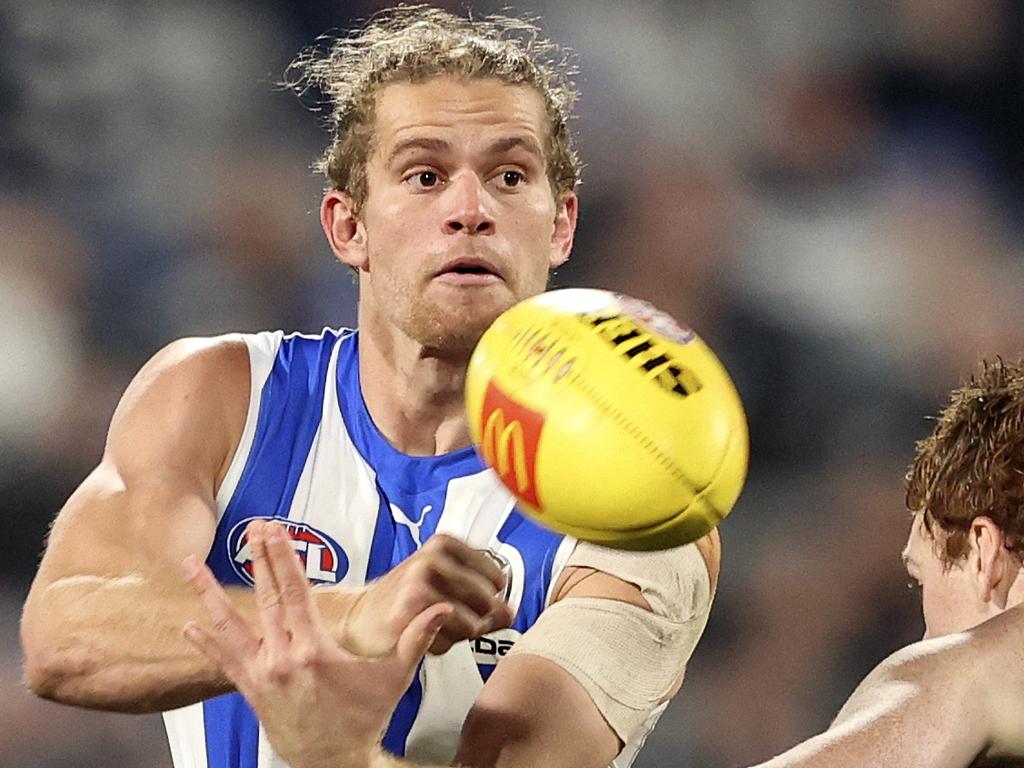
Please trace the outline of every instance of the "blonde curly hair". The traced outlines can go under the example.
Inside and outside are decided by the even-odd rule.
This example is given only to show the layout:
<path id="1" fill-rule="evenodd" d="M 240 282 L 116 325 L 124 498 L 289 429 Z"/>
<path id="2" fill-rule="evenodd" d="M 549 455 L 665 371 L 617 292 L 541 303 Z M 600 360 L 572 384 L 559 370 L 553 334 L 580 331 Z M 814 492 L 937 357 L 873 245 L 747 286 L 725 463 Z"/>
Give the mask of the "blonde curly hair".
<path id="1" fill-rule="evenodd" d="M 332 141 L 314 167 L 328 178 L 328 188 L 346 191 L 351 196 L 357 213 L 367 196 L 366 164 L 374 143 L 374 108 L 378 89 L 395 82 L 419 83 L 441 75 L 470 79 L 491 77 L 508 84 L 533 87 L 544 99 L 547 122 L 545 154 L 549 181 L 556 197 L 572 190 L 578 185 L 581 167 L 567 123 L 578 94 L 570 78 L 574 73 L 565 50 L 540 36 L 540 29 L 530 21 L 495 15 L 478 19 L 461 17 L 429 6 L 400 6 L 375 15 L 367 24 L 343 37 L 326 40 L 330 46 L 305 50 L 287 69 L 285 84 L 303 96 L 312 88 L 323 94 Z"/>

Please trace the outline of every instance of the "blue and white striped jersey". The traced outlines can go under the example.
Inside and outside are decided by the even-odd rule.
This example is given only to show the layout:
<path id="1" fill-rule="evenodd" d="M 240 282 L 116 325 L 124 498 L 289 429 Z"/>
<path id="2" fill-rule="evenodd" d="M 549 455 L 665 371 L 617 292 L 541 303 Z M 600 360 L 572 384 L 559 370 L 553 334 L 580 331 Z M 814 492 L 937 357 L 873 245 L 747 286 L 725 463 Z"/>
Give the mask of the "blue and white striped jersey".
<path id="1" fill-rule="evenodd" d="M 378 431 L 363 402 L 358 372 L 358 332 L 326 330 L 317 337 L 270 332 L 242 336 L 249 350 L 252 381 L 247 419 L 238 448 L 217 495 L 218 525 L 207 563 L 222 584 L 252 585 L 251 563 L 244 533 L 247 522 L 256 517 L 283 520 L 312 583 L 358 586 L 379 577 L 405 559 L 435 533 L 453 534 L 477 548 L 490 550 L 506 565 L 510 576 L 507 598 L 516 616 L 513 626 L 476 640 L 459 643 L 442 656 L 427 656 L 415 679 L 398 706 L 383 741 L 391 752 L 422 762 L 448 764 L 454 756 L 463 721 L 495 664 L 536 620 L 549 601 L 552 589 L 576 541 L 542 528 L 516 511 L 514 498 L 471 447 L 440 456 L 416 457 L 399 453 Z M 240 694 L 228 694 L 163 714 L 175 768 L 286 768 L 276 756 L 250 708 Z M 613 763 L 614 768 L 629 767 L 663 709 L 663 704 Z"/>
<path id="2" fill-rule="evenodd" d="M 285 335 L 280 332 L 243 336 L 250 353 L 252 381 L 248 416 L 241 441 L 217 497 L 219 521 L 207 562 L 222 584 L 251 585 L 251 565 L 244 535 L 247 520 L 258 517 L 284 520 L 312 583 L 361 585 L 389 571 L 438 531 L 455 535 L 477 547 L 490 549 L 508 563 L 511 576 L 509 602 L 516 614 L 514 626 L 472 643 L 462 642 L 441 657 L 428 656 L 397 709 L 383 742 L 390 751 L 416 759 L 447 763 L 453 758 L 462 721 L 497 661 L 539 615 L 575 541 L 537 526 L 518 512 L 509 493 L 471 447 L 440 456 L 418 457 L 401 454 L 384 439 L 370 418 L 361 394 L 357 361 L 357 332 L 326 330 L 318 336 Z M 164 714 L 175 768 L 278 768 L 285 764 L 275 757 L 254 715 L 240 694 L 229 694 Z"/>

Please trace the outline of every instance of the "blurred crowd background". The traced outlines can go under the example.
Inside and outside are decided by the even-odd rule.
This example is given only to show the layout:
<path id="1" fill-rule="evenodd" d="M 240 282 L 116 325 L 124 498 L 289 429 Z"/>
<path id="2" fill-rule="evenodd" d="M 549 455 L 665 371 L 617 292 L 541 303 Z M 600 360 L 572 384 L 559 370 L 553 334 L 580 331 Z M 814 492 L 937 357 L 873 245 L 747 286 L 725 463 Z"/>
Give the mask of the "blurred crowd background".
<path id="1" fill-rule="evenodd" d="M 723 530 L 724 567 L 717 605 L 684 687 L 636 763 L 640 768 L 741 765 L 762 759 L 825 727 L 861 676 L 883 656 L 922 633 L 918 596 L 908 590 L 898 557 L 910 522 L 903 506 L 902 476 L 943 397 L 984 356 L 1024 353 L 1024 140 L 1024 5 L 1006 0 L 589 0 L 438 4 L 454 9 L 539 13 L 548 34 L 576 51 L 582 97 L 575 127 L 585 163 L 580 229 L 574 256 L 554 284 L 601 286 L 646 298 L 693 326 L 720 353 L 738 383 L 751 419 L 752 457 L 748 488 Z M 275 328 L 310 331 L 355 321 L 355 287 L 321 238 L 317 212 L 321 181 L 308 168 L 327 140 L 315 116 L 275 84 L 299 49 L 385 5 L 367 0 L 250 1 L 0 0 L 0 703 L 0 765 L 37 768 L 170 767 L 159 718 L 88 713 L 35 700 L 20 688 L 17 618 L 50 522 L 68 495 L 98 461 L 112 409 L 136 369 L 163 344 L 183 335 Z"/>

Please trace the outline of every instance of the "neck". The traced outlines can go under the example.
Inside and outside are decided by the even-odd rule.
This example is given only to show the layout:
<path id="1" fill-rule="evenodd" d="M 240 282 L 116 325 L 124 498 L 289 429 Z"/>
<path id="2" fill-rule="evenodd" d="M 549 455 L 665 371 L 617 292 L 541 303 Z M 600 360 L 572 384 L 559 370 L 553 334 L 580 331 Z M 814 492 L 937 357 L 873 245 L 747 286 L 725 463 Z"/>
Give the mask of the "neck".
<path id="1" fill-rule="evenodd" d="M 1011 563 L 1007 567 L 1007 572 L 1003 589 L 997 588 L 993 595 L 994 612 L 1000 612 L 1024 603 L 1024 569 L 1016 556 L 1011 556 L 1006 559 Z"/>
<path id="2" fill-rule="evenodd" d="M 464 388 L 467 359 L 439 356 L 395 330 L 388 333 L 375 328 L 363 328 L 361 323 L 358 361 L 363 397 L 371 417 L 382 434 L 397 450 L 410 455 L 438 455 L 466 447 L 470 442 L 465 413 Z"/>

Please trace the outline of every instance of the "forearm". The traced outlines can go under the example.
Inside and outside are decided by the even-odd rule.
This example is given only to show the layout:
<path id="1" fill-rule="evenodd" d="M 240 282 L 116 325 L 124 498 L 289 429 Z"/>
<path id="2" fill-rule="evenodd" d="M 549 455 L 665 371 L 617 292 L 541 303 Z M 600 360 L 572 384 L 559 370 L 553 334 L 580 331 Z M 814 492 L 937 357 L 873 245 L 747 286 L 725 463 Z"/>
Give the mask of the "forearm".
<path id="1" fill-rule="evenodd" d="M 22 620 L 22 640 L 26 658 L 26 679 L 30 688 L 41 697 L 90 708 L 139 713 L 171 709 L 234 690 L 222 672 L 181 635 L 185 623 L 203 616 L 199 602 L 183 582 L 162 582 L 136 574 L 115 577 L 77 576 L 57 580 L 29 598 Z M 257 610 L 251 590 L 231 587 L 226 591 L 235 606 L 251 625 L 256 623 Z M 318 599 L 325 613 L 339 619 L 351 598 L 351 593 L 321 593 Z"/>
<path id="2" fill-rule="evenodd" d="M 28 599 L 22 621 L 22 639 L 26 657 L 26 676 L 29 687 L 40 696 L 79 706 L 129 712 L 145 712 L 178 707 L 232 689 L 226 678 L 181 636 L 184 623 L 201 615 L 197 600 L 180 585 L 162 585 L 137 573 L 118 577 L 78 576 L 59 579 Z M 254 615 L 247 590 L 235 589 L 230 591 L 234 601 L 248 617 Z"/>

